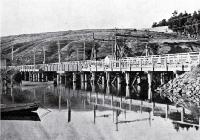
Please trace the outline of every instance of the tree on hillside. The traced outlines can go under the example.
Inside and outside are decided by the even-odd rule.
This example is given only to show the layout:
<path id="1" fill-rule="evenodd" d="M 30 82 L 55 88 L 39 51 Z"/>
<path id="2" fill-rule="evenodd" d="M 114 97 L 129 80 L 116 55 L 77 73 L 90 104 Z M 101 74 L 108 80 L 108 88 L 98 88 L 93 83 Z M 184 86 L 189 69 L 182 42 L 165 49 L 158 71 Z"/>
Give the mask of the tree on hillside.
<path id="1" fill-rule="evenodd" d="M 200 9 L 198 12 L 196 11 L 193 12 L 193 14 L 188 14 L 185 10 L 185 13 L 180 12 L 179 14 L 177 10 L 175 10 L 172 14 L 172 16 L 167 20 L 164 19 L 157 23 L 158 22 L 154 22 L 152 26 L 153 27 L 163 26 L 167 26 L 175 32 L 182 34 L 189 35 L 199 36 L 200 34 Z"/>
<path id="2" fill-rule="evenodd" d="M 176 17 L 178 13 L 178 11 L 176 10 L 172 13 L 174 18 L 175 17 Z"/>
<path id="3" fill-rule="evenodd" d="M 154 22 L 152 26 L 153 27 L 157 27 L 158 26 L 157 23 L 158 22 Z"/>

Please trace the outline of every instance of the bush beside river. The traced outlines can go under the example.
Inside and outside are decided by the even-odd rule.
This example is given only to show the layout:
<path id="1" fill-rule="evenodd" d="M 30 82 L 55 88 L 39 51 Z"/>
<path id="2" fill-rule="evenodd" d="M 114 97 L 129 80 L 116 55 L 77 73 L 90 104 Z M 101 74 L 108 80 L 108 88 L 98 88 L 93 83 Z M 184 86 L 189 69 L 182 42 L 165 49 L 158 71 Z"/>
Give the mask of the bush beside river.
<path id="1" fill-rule="evenodd" d="M 13 76 L 13 80 L 12 78 L 13 81 L 13 84 L 20 84 L 22 79 L 21 78 L 21 73 L 19 71 L 12 69 L 6 70 L 8 69 L 2 69 L 0 74 L 1 74 L 0 80 L 1 84 L 2 87 L 7 86 L 11 83 L 11 76 Z"/>
<path id="2" fill-rule="evenodd" d="M 191 72 L 185 72 L 185 73 L 180 75 L 174 79 L 165 84 L 160 87 L 160 92 L 161 92 L 163 96 L 167 97 L 169 100 L 173 102 L 177 105 L 184 106 L 184 107 L 189 108 L 192 106 L 199 106 L 200 102 L 200 65 L 196 66 L 198 67 L 193 68 Z"/>

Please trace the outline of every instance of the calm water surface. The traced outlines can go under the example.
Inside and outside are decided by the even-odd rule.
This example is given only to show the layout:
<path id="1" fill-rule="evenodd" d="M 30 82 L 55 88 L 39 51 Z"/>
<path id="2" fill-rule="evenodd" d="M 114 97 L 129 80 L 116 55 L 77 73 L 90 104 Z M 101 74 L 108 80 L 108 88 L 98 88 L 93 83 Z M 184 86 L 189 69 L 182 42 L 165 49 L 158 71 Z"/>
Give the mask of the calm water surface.
<path id="1" fill-rule="evenodd" d="M 112 86 L 106 87 L 99 85 L 91 86 L 85 85 L 70 87 L 66 87 L 62 85 L 56 87 L 49 85 L 50 86 L 31 87 L 33 86 L 23 87 L 18 87 L 11 89 L 1 94 L 1 104 L 13 104 L 34 102 L 35 101 L 40 102 L 40 108 L 35 112 L 29 114 L 10 116 L 3 116 L 1 119 L 1 140 L 34 140 L 38 139 L 45 140 L 61 140 L 68 139 L 77 140 L 82 139 L 86 140 L 101 139 L 113 140 L 117 139 L 122 140 L 122 139 L 141 140 L 153 140 L 157 139 L 162 140 L 169 140 L 173 139 L 182 140 L 200 140 L 199 119 L 199 114 L 195 112 L 171 106 L 169 101 L 161 99 L 159 96 L 154 96 L 152 100 L 156 102 L 150 103 L 146 101 L 147 95 L 136 92 L 143 90 L 138 87 L 133 88 L 125 87 L 116 88 Z M 164 102 L 167 104 L 161 104 L 158 102 Z"/>

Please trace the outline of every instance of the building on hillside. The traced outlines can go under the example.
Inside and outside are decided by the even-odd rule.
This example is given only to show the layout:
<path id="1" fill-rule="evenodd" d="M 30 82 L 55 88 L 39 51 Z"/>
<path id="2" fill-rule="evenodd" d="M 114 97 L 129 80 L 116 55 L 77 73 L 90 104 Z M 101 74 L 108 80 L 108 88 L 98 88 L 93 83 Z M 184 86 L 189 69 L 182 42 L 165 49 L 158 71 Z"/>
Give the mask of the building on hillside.
<path id="1" fill-rule="evenodd" d="M 109 65 L 111 60 L 114 60 L 114 57 L 111 55 L 109 55 L 104 58 L 104 63 L 105 65 Z"/>
<path id="2" fill-rule="evenodd" d="M 168 26 L 161 26 L 159 27 L 155 27 L 150 29 L 150 31 L 161 32 L 168 33 L 172 33 L 174 32 L 170 29 L 169 28 Z"/>
<path id="3" fill-rule="evenodd" d="M 160 27 L 156 27 L 145 29 L 142 30 L 146 30 L 156 32 L 170 33 L 174 33 L 173 32 L 172 30 L 167 27 L 169 26 L 158 26 Z"/>

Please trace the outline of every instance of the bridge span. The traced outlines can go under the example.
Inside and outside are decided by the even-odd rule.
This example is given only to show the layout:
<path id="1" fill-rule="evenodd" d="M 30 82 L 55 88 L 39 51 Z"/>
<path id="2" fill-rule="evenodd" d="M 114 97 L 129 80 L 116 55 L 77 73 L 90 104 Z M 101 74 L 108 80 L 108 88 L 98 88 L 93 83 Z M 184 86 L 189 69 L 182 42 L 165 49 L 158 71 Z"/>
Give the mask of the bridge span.
<path id="1" fill-rule="evenodd" d="M 58 84 L 62 83 L 67 84 L 70 80 L 75 84 L 79 81 L 82 83 L 91 83 L 93 84 L 98 83 L 103 85 L 106 84 L 115 84 L 118 88 L 122 84 L 131 86 L 135 84 L 139 84 L 143 81 L 146 81 L 148 89 L 148 98 L 151 99 L 153 87 L 156 82 L 156 85 L 161 85 L 166 83 L 170 80 L 182 73 L 186 71 L 191 71 L 193 67 L 195 67 L 200 64 L 200 52 L 192 52 L 188 53 L 180 53 L 174 54 L 154 55 L 145 56 L 129 57 L 125 57 L 121 59 L 116 60 L 112 59 L 105 59 L 93 61 L 94 60 L 78 61 L 71 61 L 58 63 L 40 64 L 29 65 L 13 66 L 9 67 L 11 68 L 18 69 L 21 73 L 24 80 L 38 82 L 53 80 Z"/>

